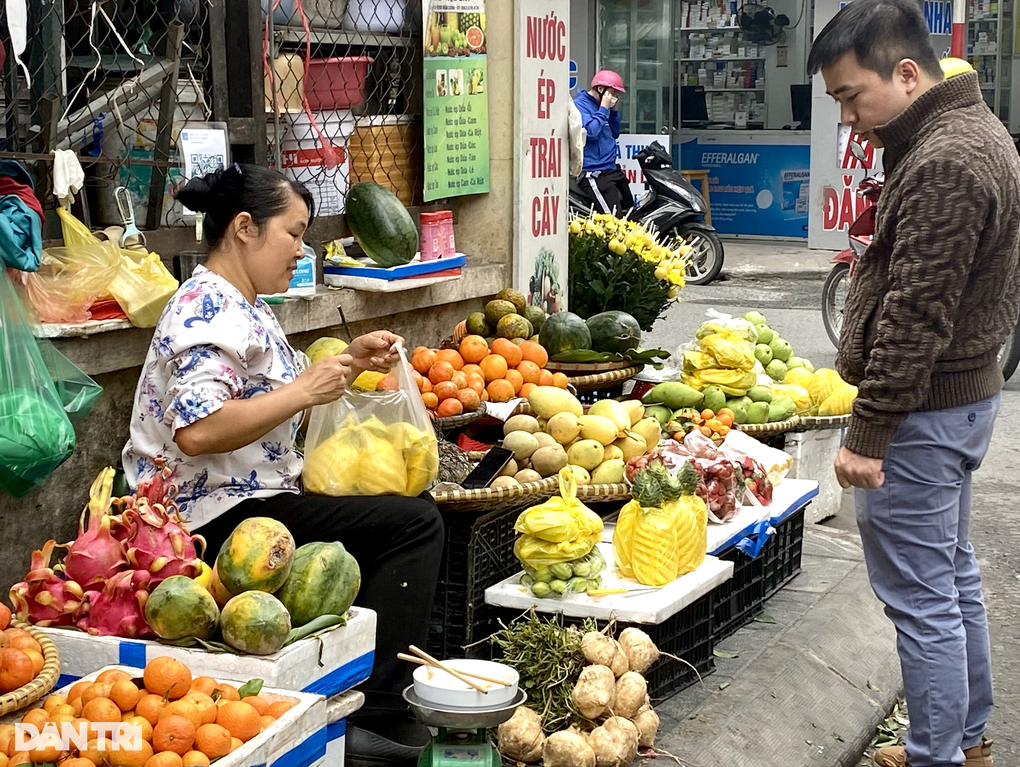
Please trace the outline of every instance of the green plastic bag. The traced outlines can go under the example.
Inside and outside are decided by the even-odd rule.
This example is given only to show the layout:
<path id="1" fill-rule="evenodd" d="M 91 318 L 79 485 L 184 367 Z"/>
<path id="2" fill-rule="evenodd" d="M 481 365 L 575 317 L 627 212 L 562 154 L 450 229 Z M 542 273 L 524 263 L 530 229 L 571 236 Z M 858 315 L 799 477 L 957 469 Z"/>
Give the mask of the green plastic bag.
<path id="1" fill-rule="evenodd" d="M 72 454 L 75 444 L 73 427 L 27 319 L 13 284 L 5 269 L 0 269 L 0 488 L 15 497 L 22 497 L 44 484 L 52 472 Z"/>
<path id="2" fill-rule="evenodd" d="M 49 342 L 40 339 L 38 343 L 42 356 L 56 388 L 60 400 L 71 423 L 76 426 L 81 424 L 99 399 L 103 391 L 102 387 L 81 370 Z"/>

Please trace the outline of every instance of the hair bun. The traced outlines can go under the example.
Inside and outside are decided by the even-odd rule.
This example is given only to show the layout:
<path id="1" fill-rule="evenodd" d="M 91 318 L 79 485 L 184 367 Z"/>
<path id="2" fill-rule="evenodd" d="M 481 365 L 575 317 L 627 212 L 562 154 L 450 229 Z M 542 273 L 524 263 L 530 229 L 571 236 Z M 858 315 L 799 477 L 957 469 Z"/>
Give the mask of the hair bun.
<path id="1" fill-rule="evenodd" d="M 214 203 L 216 195 L 216 187 L 219 180 L 220 172 L 216 172 L 192 179 L 183 186 L 177 189 L 174 197 L 190 210 L 204 213 L 209 211 Z"/>

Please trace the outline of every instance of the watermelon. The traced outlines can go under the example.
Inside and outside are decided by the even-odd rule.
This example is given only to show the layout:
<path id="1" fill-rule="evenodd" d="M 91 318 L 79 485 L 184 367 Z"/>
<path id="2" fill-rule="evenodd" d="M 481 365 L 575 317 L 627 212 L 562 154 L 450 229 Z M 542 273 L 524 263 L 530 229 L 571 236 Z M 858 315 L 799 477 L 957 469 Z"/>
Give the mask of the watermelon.
<path id="1" fill-rule="evenodd" d="M 630 314 L 620 311 L 606 311 L 591 317 L 586 321 L 591 337 L 591 347 L 594 351 L 622 354 L 639 346 L 641 341 L 641 329 L 637 320 Z"/>
<path id="2" fill-rule="evenodd" d="M 559 312 L 548 317 L 542 326 L 539 337 L 540 343 L 546 350 L 550 357 L 566 351 L 591 349 L 591 334 L 584 320 L 577 315 L 570 312 Z"/>
<path id="3" fill-rule="evenodd" d="M 387 268 L 409 263 L 418 251 L 419 242 L 417 229 L 407 209 L 391 191 L 374 182 L 366 181 L 354 185 L 347 194 L 345 206 L 346 221 L 351 233 L 368 256 L 381 267 Z"/>
<path id="4" fill-rule="evenodd" d="M 361 578 L 359 564 L 340 542 L 312 542 L 299 547 L 295 553 L 290 574 L 277 596 L 289 611 L 294 626 L 301 626 L 323 615 L 343 615 L 351 606 L 360 588 Z"/>

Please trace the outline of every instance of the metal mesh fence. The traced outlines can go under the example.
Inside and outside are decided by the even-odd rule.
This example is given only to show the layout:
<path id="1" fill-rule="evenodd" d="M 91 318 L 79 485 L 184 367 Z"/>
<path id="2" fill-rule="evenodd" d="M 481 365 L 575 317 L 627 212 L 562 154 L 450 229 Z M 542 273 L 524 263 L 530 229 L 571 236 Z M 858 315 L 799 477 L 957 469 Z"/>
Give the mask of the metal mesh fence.
<path id="1" fill-rule="evenodd" d="M 289 176 L 306 184 L 316 201 L 317 216 L 342 213 L 344 195 L 351 184 L 372 180 L 392 190 L 406 206 L 420 205 L 423 169 L 421 0 L 303 0 L 299 9 L 296 0 L 279 0 L 269 20 L 268 61 L 265 88 L 271 160 Z"/>

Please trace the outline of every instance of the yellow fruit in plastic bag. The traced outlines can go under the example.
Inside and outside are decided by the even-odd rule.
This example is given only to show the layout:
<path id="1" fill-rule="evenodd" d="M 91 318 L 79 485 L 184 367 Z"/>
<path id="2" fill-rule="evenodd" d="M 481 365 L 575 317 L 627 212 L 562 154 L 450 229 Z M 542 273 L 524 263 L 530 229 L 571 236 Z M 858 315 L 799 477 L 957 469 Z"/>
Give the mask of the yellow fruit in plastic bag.
<path id="1" fill-rule="evenodd" d="M 756 360 L 753 348 L 750 343 L 734 333 L 725 332 L 706 336 L 700 340 L 702 349 L 712 355 L 718 362 L 720 367 L 731 368 L 750 371 L 754 366 Z"/>
<path id="2" fill-rule="evenodd" d="M 738 388 L 749 388 L 757 384 L 757 375 L 752 371 L 746 371 L 738 369 L 718 368 L 711 368 L 702 370 L 694 374 L 704 385 L 723 385 Z"/>
<path id="3" fill-rule="evenodd" d="M 851 413 L 854 400 L 858 393 L 857 387 L 844 383 L 842 385 L 838 385 L 826 399 L 821 404 L 818 409 L 818 415 L 823 417 L 832 416 L 847 415 Z"/>
<path id="4" fill-rule="evenodd" d="M 570 469 L 564 468 L 558 474 L 560 494 L 541 504 L 531 507 L 520 514 L 515 524 L 515 531 L 549 542 L 558 543 L 601 534 L 603 527 L 602 519 L 576 498 L 576 478 Z"/>
<path id="5" fill-rule="evenodd" d="M 402 453 L 406 475 L 406 496 L 416 496 L 428 489 L 438 472 L 439 464 L 438 443 L 433 433 L 420 430 L 408 423 L 398 423 L 390 425 L 389 429 L 394 444 Z"/>
<path id="6" fill-rule="evenodd" d="M 818 406 L 826 400 L 834 390 L 842 381 L 837 371 L 827 368 L 820 368 L 813 373 L 810 379 L 805 387 L 810 395 L 812 406 Z"/>
<path id="7" fill-rule="evenodd" d="M 691 372 L 707 368 L 717 367 L 717 364 L 716 359 L 706 352 L 698 351 L 688 351 L 684 353 L 684 371 Z"/>
<path id="8" fill-rule="evenodd" d="M 812 373 L 805 368 L 793 368 L 788 371 L 782 382 L 783 384 L 800 386 L 806 388 L 808 383 L 812 377 Z"/>
<path id="9" fill-rule="evenodd" d="M 520 536 L 514 544 L 514 553 L 516 558 L 524 564 L 536 569 L 574 560 L 586 556 L 601 539 L 601 532 L 590 536 L 558 543 L 546 541 L 527 535 Z"/>
<path id="10" fill-rule="evenodd" d="M 793 401 L 798 415 L 803 415 L 807 413 L 811 407 L 811 401 L 807 389 L 800 385 L 788 384 L 774 384 L 771 389 L 774 398 L 781 395 L 789 396 Z"/>

